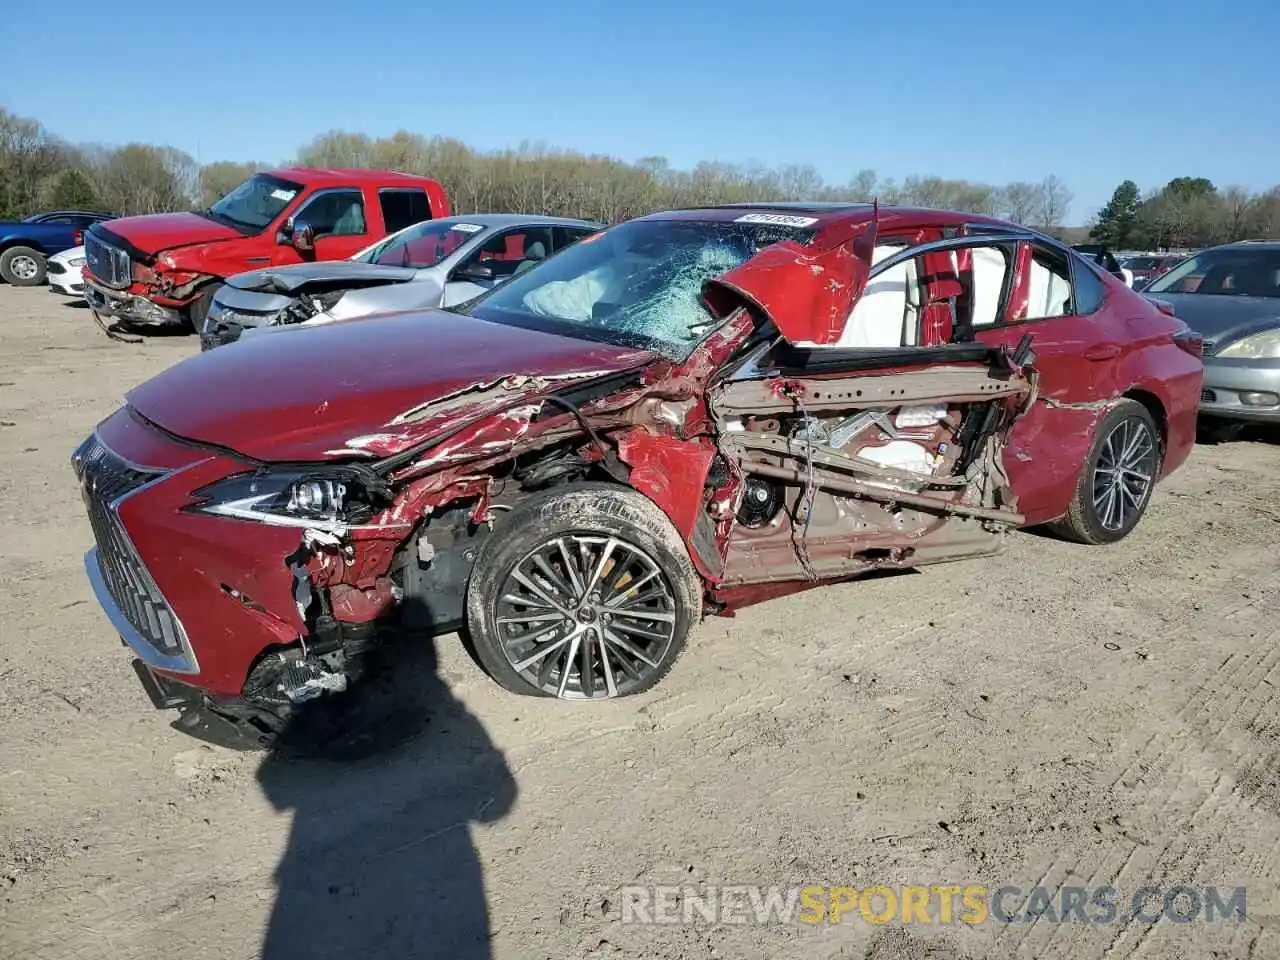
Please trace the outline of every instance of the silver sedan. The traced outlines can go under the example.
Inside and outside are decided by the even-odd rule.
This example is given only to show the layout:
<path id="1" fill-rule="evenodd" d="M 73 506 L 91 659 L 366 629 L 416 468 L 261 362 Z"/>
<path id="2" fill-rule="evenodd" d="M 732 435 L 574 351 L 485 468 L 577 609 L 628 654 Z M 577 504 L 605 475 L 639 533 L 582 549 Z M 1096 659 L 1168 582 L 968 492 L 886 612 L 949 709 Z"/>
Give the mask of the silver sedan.
<path id="1" fill-rule="evenodd" d="M 601 224 L 580 220 L 523 214 L 481 214 L 424 221 L 397 232 L 344 261 L 317 262 L 256 270 L 233 275 L 216 291 L 200 335 L 203 350 L 237 341 L 247 333 L 261 333 L 355 318 L 382 312 L 447 307 L 470 300 L 577 241 L 602 229 Z"/>

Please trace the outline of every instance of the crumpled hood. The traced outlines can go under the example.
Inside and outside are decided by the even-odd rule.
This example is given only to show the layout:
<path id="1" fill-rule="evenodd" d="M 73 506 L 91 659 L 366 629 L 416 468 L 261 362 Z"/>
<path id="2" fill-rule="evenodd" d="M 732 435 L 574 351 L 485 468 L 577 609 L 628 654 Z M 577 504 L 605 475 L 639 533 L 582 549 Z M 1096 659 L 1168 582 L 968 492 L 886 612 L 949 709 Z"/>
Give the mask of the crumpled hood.
<path id="1" fill-rule="evenodd" d="M 1242 337 L 1280 325 L 1280 299 L 1230 295 L 1159 293 L 1143 293 L 1149 300 L 1162 300 L 1171 305 L 1176 316 L 1207 340 L 1214 341 L 1216 349 Z"/>
<path id="2" fill-rule="evenodd" d="M 655 358 L 655 354 L 492 323 L 443 311 L 388 314 L 300 329 L 288 336 L 262 337 L 192 356 L 133 389 L 127 403 L 148 420 L 183 438 L 219 445 L 265 461 L 332 459 L 364 453 L 391 455 L 456 423 L 547 390 L 549 386 L 639 367 Z"/>
<path id="3" fill-rule="evenodd" d="M 345 283 L 362 286 L 383 283 L 400 283 L 412 280 L 418 275 L 416 269 L 346 260 L 338 260 L 275 267 L 243 272 L 232 276 L 225 282 L 230 286 L 238 289 L 292 296 L 310 285 L 340 290 Z"/>
<path id="4" fill-rule="evenodd" d="M 140 252 L 150 257 L 166 250 L 180 247 L 242 238 L 242 234 L 232 228 L 189 212 L 176 212 L 120 218 L 93 225 L 89 229 L 102 233 L 109 243 L 113 235 L 123 240 Z"/>

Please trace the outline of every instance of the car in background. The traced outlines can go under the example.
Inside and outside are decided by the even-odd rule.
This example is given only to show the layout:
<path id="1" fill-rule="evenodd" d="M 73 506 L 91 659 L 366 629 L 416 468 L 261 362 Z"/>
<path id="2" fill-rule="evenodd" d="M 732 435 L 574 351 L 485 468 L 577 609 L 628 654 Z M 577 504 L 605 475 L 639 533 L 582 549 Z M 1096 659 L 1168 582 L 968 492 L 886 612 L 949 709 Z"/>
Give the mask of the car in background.
<path id="1" fill-rule="evenodd" d="M 47 278 L 50 292 L 72 297 L 82 298 L 84 291 L 82 271 L 86 261 L 84 247 L 80 245 L 61 252 L 49 258 L 47 262 Z"/>
<path id="2" fill-rule="evenodd" d="M 216 288 L 229 276 L 255 268 L 348 258 L 373 242 L 414 223 L 450 214 L 445 189 L 434 179 L 390 171 L 293 167 L 255 174 L 205 210 L 129 217 L 91 227 L 86 234 L 86 297 L 98 318 L 113 317 L 123 326 L 186 326 L 199 333 Z"/>
<path id="3" fill-rule="evenodd" d="M 1168 254 L 1141 254 L 1126 257 L 1121 260 L 1121 266 L 1133 273 L 1135 289 L 1142 289 L 1152 281 L 1166 272 L 1184 258 L 1180 255 Z"/>
<path id="4" fill-rule="evenodd" d="M 232 276 L 215 294 L 201 332 L 202 351 L 235 341 L 247 332 L 287 330 L 388 311 L 448 307 L 472 299 L 571 244 L 602 229 L 602 225 L 588 221 L 523 214 L 482 214 L 432 220 L 410 226 L 358 253 L 349 260 L 257 270 Z"/>
<path id="5" fill-rule="evenodd" d="M 114 214 L 85 211 L 53 211 L 32 215 L 20 221 L 0 221 L 0 278 L 14 286 L 34 286 L 45 283 L 48 257 L 82 244 L 84 232 L 92 225 L 113 219 Z"/>
<path id="6" fill-rule="evenodd" d="M 604 229 L 455 309 L 385 313 L 292 336 L 265 336 L 187 358 L 135 388 L 72 456 L 97 544 L 85 558 L 87 577 L 157 707 L 200 707 L 262 742 L 308 704 L 347 688 L 381 638 L 405 626 L 442 634 L 465 624 L 478 658 L 497 682 L 517 694 L 596 701 L 644 692 L 670 671 L 700 617 L 874 571 L 994 555 L 1014 528 L 1045 523 L 1086 544 L 1115 543 L 1139 524 L 1158 481 L 1179 467 L 1191 451 L 1202 375 L 1198 336 L 1061 243 L 1017 225 L 966 213 L 854 204 L 736 204 L 655 214 Z"/>
<path id="7" fill-rule="evenodd" d="M 1142 294 L 1169 305 L 1174 314 L 1203 336 L 1205 375 L 1200 404 L 1200 432 L 1204 439 L 1221 441 L 1233 438 L 1247 422 L 1280 424 L 1280 241 L 1245 241 L 1208 248 L 1190 256 L 1146 286 Z"/>

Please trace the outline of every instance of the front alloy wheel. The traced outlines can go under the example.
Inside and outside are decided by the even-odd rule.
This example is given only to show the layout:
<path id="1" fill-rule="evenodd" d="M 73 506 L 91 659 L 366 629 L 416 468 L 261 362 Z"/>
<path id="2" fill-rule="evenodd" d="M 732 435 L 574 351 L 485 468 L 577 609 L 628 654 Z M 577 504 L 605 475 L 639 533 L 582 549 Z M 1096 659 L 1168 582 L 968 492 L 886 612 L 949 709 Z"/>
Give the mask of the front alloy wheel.
<path id="1" fill-rule="evenodd" d="M 497 621 L 504 654 L 513 670 L 544 693 L 567 699 L 592 699 L 598 696 L 615 697 L 645 683 L 650 673 L 659 670 L 674 637 L 676 616 L 673 589 L 656 562 L 638 547 L 619 538 L 573 533 L 542 543 L 511 570 L 497 601 Z"/>
<path id="2" fill-rule="evenodd" d="M 595 483 L 570 486 L 535 496 L 507 514 L 482 547 L 468 584 L 467 611 L 471 637 L 482 664 L 504 687 L 519 693 L 579 700 L 607 699 L 638 693 L 656 684 L 670 670 L 699 614 L 702 586 L 679 536 L 667 517 L 648 499 L 628 488 Z"/>

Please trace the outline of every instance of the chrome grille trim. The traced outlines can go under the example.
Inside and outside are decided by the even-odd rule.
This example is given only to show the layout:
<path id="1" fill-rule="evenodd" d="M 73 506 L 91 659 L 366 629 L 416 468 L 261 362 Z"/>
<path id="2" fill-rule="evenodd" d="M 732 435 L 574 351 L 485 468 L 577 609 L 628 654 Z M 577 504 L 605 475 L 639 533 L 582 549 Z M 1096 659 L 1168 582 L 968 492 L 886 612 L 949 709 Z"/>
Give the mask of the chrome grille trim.
<path id="1" fill-rule="evenodd" d="M 102 240 L 94 230 L 88 230 L 84 236 L 86 262 L 92 275 L 105 284 L 116 289 L 128 288 L 132 281 L 131 261 L 127 252 Z"/>
<path id="2" fill-rule="evenodd" d="M 171 471 L 142 467 L 124 460 L 108 448 L 95 433 L 78 448 L 72 458 L 97 545 L 85 555 L 86 571 L 100 604 L 125 641 L 150 665 L 175 672 L 194 673 L 199 669 L 185 630 L 142 561 L 119 518 L 118 507 L 125 499 L 170 476 Z"/>

